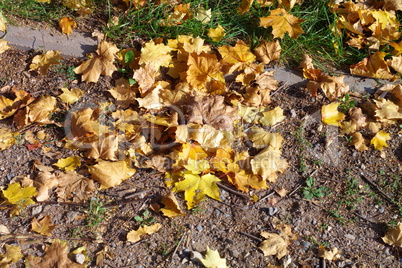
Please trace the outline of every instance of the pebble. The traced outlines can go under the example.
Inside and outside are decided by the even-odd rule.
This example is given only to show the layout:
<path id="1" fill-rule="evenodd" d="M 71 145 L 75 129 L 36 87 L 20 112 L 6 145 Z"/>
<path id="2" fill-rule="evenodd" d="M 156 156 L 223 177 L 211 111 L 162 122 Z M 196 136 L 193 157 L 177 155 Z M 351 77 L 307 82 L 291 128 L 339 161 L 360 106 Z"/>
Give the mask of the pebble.
<path id="1" fill-rule="evenodd" d="M 274 207 L 268 207 L 268 214 L 271 216 L 275 215 L 278 211 L 278 208 Z"/>
<path id="2" fill-rule="evenodd" d="M 303 241 L 301 244 L 301 246 L 305 249 L 309 249 L 309 248 L 311 245 L 311 243 L 307 241 Z"/>
<path id="3" fill-rule="evenodd" d="M 315 225 L 317 224 L 317 220 L 315 219 L 313 219 L 312 224 Z"/>
<path id="4" fill-rule="evenodd" d="M 240 254 L 240 252 L 238 250 L 234 249 L 229 249 L 229 254 L 234 258 L 239 258 Z"/>
<path id="5" fill-rule="evenodd" d="M 215 209 L 214 212 L 215 216 L 218 217 L 222 214 L 218 209 Z"/>
<path id="6" fill-rule="evenodd" d="M 387 247 L 384 252 L 385 255 L 390 255 L 391 254 L 390 247 Z"/>
<path id="7" fill-rule="evenodd" d="M 203 228 L 201 224 L 198 224 L 196 227 L 197 231 L 200 232 L 204 229 Z"/>
<path id="8" fill-rule="evenodd" d="M 322 237 L 322 239 L 327 239 L 328 235 L 327 234 L 323 234 Z"/>
<path id="9" fill-rule="evenodd" d="M 197 251 L 192 251 L 191 254 L 191 258 L 190 258 L 192 262 L 197 262 L 201 259 L 203 259 L 203 257 L 201 253 Z"/>
<path id="10" fill-rule="evenodd" d="M 366 166 L 363 164 L 361 164 L 361 169 L 364 170 L 366 169 Z"/>
<path id="11" fill-rule="evenodd" d="M 344 237 L 351 240 L 355 240 L 355 236 L 350 234 L 345 234 Z"/>
<path id="12" fill-rule="evenodd" d="M 385 208 L 384 207 L 380 207 L 378 211 L 380 212 L 378 213 L 382 213 L 381 214 L 385 212 Z"/>
<path id="13" fill-rule="evenodd" d="M 291 111 L 290 109 L 291 116 L 292 118 L 296 118 L 297 116 L 297 115 L 294 109 L 292 109 Z"/>
<path id="14" fill-rule="evenodd" d="M 80 264 L 83 264 L 85 261 L 85 255 L 80 253 L 78 254 L 76 254 L 74 255 L 75 261 L 76 262 Z"/>
<path id="15" fill-rule="evenodd" d="M 42 211 L 43 207 L 40 205 L 41 206 L 36 206 L 32 208 L 32 215 L 36 215 L 40 213 Z"/>

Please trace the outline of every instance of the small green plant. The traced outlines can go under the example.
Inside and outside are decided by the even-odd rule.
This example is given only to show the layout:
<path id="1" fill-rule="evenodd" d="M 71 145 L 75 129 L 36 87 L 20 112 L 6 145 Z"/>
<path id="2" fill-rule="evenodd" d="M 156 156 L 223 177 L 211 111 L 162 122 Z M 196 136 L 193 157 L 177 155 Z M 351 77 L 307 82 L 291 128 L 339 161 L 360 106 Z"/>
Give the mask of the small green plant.
<path id="1" fill-rule="evenodd" d="M 309 176 L 306 181 L 306 187 L 304 187 L 302 188 L 303 192 L 303 198 L 306 199 L 321 198 L 325 196 L 329 189 L 327 188 L 329 187 L 323 187 L 315 188 L 315 179 L 310 176 Z"/>
<path id="2" fill-rule="evenodd" d="M 324 162 L 320 159 L 310 159 L 311 163 L 316 166 L 319 167 L 321 167 L 323 163 Z"/>
<path id="3" fill-rule="evenodd" d="M 207 210 L 203 209 L 200 208 L 196 206 L 192 208 L 190 212 L 190 213 L 194 215 L 205 212 Z"/>
<path id="4" fill-rule="evenodd" d="M 98 197 L 94 198 L 89 199 L 89 207 L 87 212 L 87 217 L 85 221 L 88 227 L 92 229 L 96 229 L 101 222 L 107 219 L 107 208 L 103 207 L 103 205 L 101 201 L 100 201 Z"/>
<path id="5" fill-rule="evenodd" d="M 140 223 L 141 226 L 147 225 L 152 223 L 156 221 L 155 219 L 151 214 L 149 210 L 144 210 L 141 215 L 142 216 L 135 216 L 134 219 L 136 222 Z"/>
<path id="6" fill-rule="evenodd" d="M 343 97 L 338 100 L 342 103 L 338 106 L 339 111 L 340 111 L 346 114 L 348 113 L 350 109 L 356 106 L 356 104 L 355 100 L 350 99 L 350 96 L 347 92 L 344 97 Z"/>
<path id="7" fill-rule="evenodd" d="M 329 215 L 333 217 L 340 223 L 344 225 L 345 225 L 351 220 L 349 220 L 345 217 L 341 215 L 340 214 L 337 208 L 337 210 L 336 210 L 332 209 L 328 211 Z"/>
<path id="8" fill-rule="evenodd" d="M 353 138 L 353 136 L 352 135 L 348 136 L 346 135 L 344 136 L 347 142 L 350 143 L 352 142 Z"/>

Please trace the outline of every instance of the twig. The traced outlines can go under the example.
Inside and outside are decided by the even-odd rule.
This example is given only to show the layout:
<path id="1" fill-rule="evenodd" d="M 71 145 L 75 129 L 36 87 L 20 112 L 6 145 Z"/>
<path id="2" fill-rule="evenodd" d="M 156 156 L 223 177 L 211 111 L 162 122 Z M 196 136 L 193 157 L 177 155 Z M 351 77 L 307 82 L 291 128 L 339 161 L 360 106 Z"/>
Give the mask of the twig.
<path id="1" fill-rule="evenodd" d="M 263 240 L 253 235 L 243 232 L 240 231 L 239 233 L 243 235 L 253 239 L 261 243 Z"/>
<path id="2" fill-rule="evenodd" d="M 172 254 L 172 258 L 171 262 L 175 261 L 173 259 L 179 248 L 181 244 L 184 239 L 184 238 L 187 234 L 188 233 L 184 234 L 183 234 L 180 240 Z"/>
<path id="3" fill-rule="evenodd" d="M 379 193 L 389 202 L 392 204 L 395 204 L 395 201 L 394 201 L 384 192 L 372 181 L 366 176 L 365 176 L 363 172 L 360 173 L 362 179 L 366 182 Z"/>
<path id="4" fill-rule="evenodd" d="M 230 207 L 232 208 L 241 209 L 239 210 L 244 210 L 245 208 L 238 206 L 229 204 L 219 200 L 214 199 L 208 196 L 209 198 L 217 202 Z"/>
<path id="5" fill-rule="evenodd" d="M 251 198 L 250 196 L 243 194 L 232 189 L 226 186 L 219 182 L 217 182 L 218 187 L 223 189 L 231 193 L 239 196 L 246 199 L 250 200 Z"/>
<path id="6" fill-rule="evenodd" d="M 275 191 L 274 191 L 270 193 L 258 200 L 257 202 L 261 202 L 266 199 L 275 194 Z"/>
<path id="7" fill-rule="evenodd" d="M 278 92 L 283 88 L 287 86 L 289 84 L 287 80 L 286 82 L 271 94 L 271 96 L 272 96 Z"/>
<path id="8" fill-rule="evenodd" d="M 320 268 L 326 268 L 326 260 L 324 258 L 320 258 Z"/>

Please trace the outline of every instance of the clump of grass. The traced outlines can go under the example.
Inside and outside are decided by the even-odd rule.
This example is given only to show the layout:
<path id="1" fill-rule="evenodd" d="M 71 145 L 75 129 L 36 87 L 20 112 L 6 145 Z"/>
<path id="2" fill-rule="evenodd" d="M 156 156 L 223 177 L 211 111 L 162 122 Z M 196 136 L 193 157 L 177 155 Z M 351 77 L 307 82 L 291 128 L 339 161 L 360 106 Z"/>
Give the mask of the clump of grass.
<path id="1" fill-rule="evenodd" d="M 103 205 L 99 198 L 91 198 L 89 201 L 89 207 L 87 213 L 87 217 L 85 221 L 87 225 L 90 229 L 96 229 L 99 225 L 102 222 L 107 219 L 107 208 L 103 207 Z"/>

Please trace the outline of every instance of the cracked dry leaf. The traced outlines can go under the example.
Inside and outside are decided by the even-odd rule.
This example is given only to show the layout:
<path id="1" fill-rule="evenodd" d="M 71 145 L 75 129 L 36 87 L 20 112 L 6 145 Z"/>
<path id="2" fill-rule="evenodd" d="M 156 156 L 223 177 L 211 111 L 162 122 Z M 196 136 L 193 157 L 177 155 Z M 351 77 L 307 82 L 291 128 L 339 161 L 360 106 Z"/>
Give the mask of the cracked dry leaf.
<path id="1" fill-rule="evenodd" d="M 173 192 L 169 192 L 169 193 L 162 197 L 160 202 L 164 205 L 164 207 L 160 209 L 164 216 L 171 218 L 184 215 L 183 211 L 182 211 L 176 198 Z"/>
<path id="2" fill-rule="evenodd" d="M 0 39 L 0 54 L 4 52 L 9 49 L 10 49 L 10 45 L 9 47 L 8 44 L 10 42 L 3 40 Z"/>
<path id="3" fill-rule="evenodd" d="M 356 132 L 352 134 L 352 142 L 351 140 L 350 145 L 353 145 L 357 150 L 362 151 L 368 150 L 368 147 L 366 145 L 367 142 L 366 141 L 363 137 L 361 133 L 357 132 Z"/>
<path id="4" fill-rule="evenodd" d="M 206 195 L 216 200 L 220 201 L 220 197 L 219 189 L 216 183 L 222 180 L 209 173 L 201 176 L 197 174 L 185 173 L 183 175 L 183 180 L 175 183 L 173 191 L 180 192 L 184 191 L 185 200 L 187 201 L 187 208 L 190 209 L 203 200 Z"/>
<path id="5" fill-rule="evenodd" d="M 14 133 L 4 128 L 0 127 L 0 151 L 10 148 L 15 142 Z"/>
<path id="6" fill-rule="evenodd" d="M 264 254 L 264 256 L 271 256 L 276 255 L 278 259 L 280 259 L 284 257 L 288 252 L 287 247 L 288 246 L 284 238 L 278 234 L 266 232 L 262 232 L 261 235 L 262 236 L 267 239 L 260 244 L 259 248 Z"/>
<path id="7" fill-rule="evenodd" d="M 68 171 L 65 173 L 57 173 L 56 176 L 58 183 L 55 192 L 57 194 L 58 200 L 66 201 L 71 200 L 78 203 L 83 202 L 87 200 L 94 195 L 95 187 L 94 181 L 90 179 L 86 178 L 75 171 Z"/>
<path id="8" fill-rule="evenodd" d="M 245 170 L 240 170 L 240 167 L 236 164 L 235 164 L 228 165 L 229 169 L 228 168 L 229 173 L 227 174 L 228 178 L 228 181 L 234 185 L 235 187 L 241 191 L 245 192 L 249 192 L 249 187 L 251 187 L 258 190 L 268 188 L 266 181 L 261 179 L 260 176 L 252 174 L 248 174 Z M 230 169 L 234 167 L 234 170 Z"/>
<path id="9" fill-rule="evenodd" d="M 271 25 L 273 29 L 272 33 L 275 38 L 283 38 L 286 32 L 288 33 L 291 38 L 295 39 L 304 32 L 300 25 L 301 22 L 306 21 L 303 19 L 301 19 L 290 14 L 284 9 L 280 8 L 271 11 L 270 15 L 266 17 L 260 17 L 260 27 L 269 28 Z"/>
<path id="10" fill-rule="evenodd" d="M 32 227 L 31 226 L 31 231 L 38 233 L 42 235 L 51 236 L 51 231 L 56 228 L 56 225 L 52 225 L 51 222 L 51 217 L 48 215 L 43 218 L 43 219 L 39 221 L 34 217 L 31 223 Z"/>
<path id="11" fill-rule="evenodd" d="M 277 40 L 270 42 L 263 40 L 263 41 L 254 51 L 255 55 L 257 56 L 257 60 L 265 64 L 269 64 L 272 61 L 274 61 L 280 58 L 281 50 L 281 46 L 279 40 Z"/>
<path id="12" fill-rule="evenodd" d="M 334 261 L 340 258 L 340 251 L 335 247 L 330 250 L 327 250 L 322 246 L 321 245 L 318 251 L 318 256 L 321 258 L 326 259 L 324 260 Z"/>
<path id="13" fill-rule="evenodd" d="M 65 267 L 78 268 L 83 266 L 73 262 L 68 258 L 69 248 L 67 242 L 59 240 L 60 239 L 55 239 L 51 245 L 45 249 L 45 255 L 41 257 L 36 257 L 28 254 L 27 261 L 27 265 L 31 265 L 28 267 Z"/>
<path id="14" fill-rule="evenodd" d="M 387 233 L 382 239 L 385 243 L 389 245 L 394 246 L 402 247 L 402 223 L 398 221 L 398 225 L 394 228 L 387 232 Z"/>
<path id="15" fill-rule="evenodd" d="M 38 55 L 33 58 L 29 68 L 30 68 L 30 71 L 35 70 L 37 70 L 39 74 L 44 75 L 46 75 L 48 70 L 49 69 L 51 65 L 59 65 L 62 58 L 59 51 L 57 51 L 51 50 L 53 51 L 48 51 L 42 55 Z"/>
<path id="16" fill-rule="evenodd" d="M 346 115 L 338 111 L 338 107 L 340 104 L 341 103 L 334 102 L 327 105 L 323 105 L 322 108 L 321 112 L 322 114 L 322 122 L 326 124 L 335 126 L 339 126 L 341 125 L 341 121 L 343 121 Z"/>
<path id="17" fill-rule="evenodd" d="M 204 258 L 200 259 L 199 259 L 203 265 L 207 268 L 229 268 L 226 263 L 226 259 L 220 257 L 218 250 L 211 250 L 208 245 L 207 248 L 207 250 Z"/>
<path id="18" fill-rule="evenodd" d="M 163 44 L 156 44 L 155 46 L 155 42 L 152 40 L 145 44 L 145 45 L 141 50 L 141 54 L 139 62 L 139 64 L 151 64 L 154 66 L 155 70 L 158 70 L 161 66 L 166 67 L 168 67 L 172 59 L 172 57 L 169 53 L 173 50 L 168 46 Z"/>
<path id="19" fill-rule="evenodd" d="M 66 134 L 69 139 L 76 139 L 91 142 L 97 139 L 99 133 L 96 132 L 94 122 L 97 122 L 99 113 L 99 109 L 85 108 L 72 113 L 71 120 L 69 126 L 71 132 Z"/>
<path id="20" fill-rule="evenodd" d="M 133 230 L 128 233 L 127 236 L 127 241 L 130 242 L 134 243 L 140 241 L 144 235 L 150 235 L 155 233 L 161 229 L 162 225 L 158 223 L 155 223 L 155 224 L 148 226 L 149 225 L 141 226 L 136 230 Z"/>
<path id="21" fill-rule="evenodd" d="M 84 92 L 79 88 L 71 88 L 70 90 L 67 88 L 61 88 L 61 90 L 63 93 L 58 96 L 64 103 L 68 104 L 72 104 L 76 102 L 82 97 Z"/>
<path id="22" fill-rule="evenodd" d="M 116 53 L 120 50 L 115 45 L 104 40 L 102 40 L 99 44 L 95 54 L 93 52 L 91 58 L 82 63 L 82 64 L 74 69 L 75 74 L 82 74 L 82 80 L 88 83 L 90 82 L 94 82 L 96 83 L 99 79 L 100 75 L 111 76 L 113 72 L 118 69 L 114 66 L 114 61 L 116 57 Z"/>
<path id="23" fill-rule="evenodd" d="M 23 109 L 18 111 L 18 112 L 14 117 L 14 121 L 18 127 L 22 127 L 30 124 L 35 123 L 42 125 L 54 123 L 49 118 L 53 112 L 57 110 L 57 101 L 55 97 L 47 95 L 38 97 L 35 101 L 31 103 Z"/>
<path id="24" fill-rule="evenodd" d="M 189 84 L 186 82 L 182 82 L 176 85 L 174 90 L 167 89 L 163 89 L 160 91 L 160 95 L 159 95 L 162 100 L 162 103 L 166 106 L 175 106 L 177 107 L 182 105 L 188 102 L 191 96 L 191 90 Z"/>
<path id="25" fill-rule="evenodd" d="M 385 143 L 389 140 L 391 140 L 390 134 L 386 133 L 386 132 L 382 130 L 378 132 L 377 132 L 375 136 L 374 136 L 370 142 L 370 144 L 374 146 L 374 148 L 381 151 L 385 145 L 386 148 L 387 147 L 388 147 L 387 143 Z"/>
<path id="26" fill-rule="evenodd" d="M 252 158 L 250 162 L 253 174 L 261 176 L 263 180 L 271 182 L 275 182 L 278 177 L 278 172 L 283 173 L 289 165 L 286 160 L 281 158 L 281 151 L 277 149 L 272 149 L 272 147 L 267 147 L 259 153 Z"/>
<path id="27" fill-rule="evenodd" d="M 81 161 L 79 156 L 70 156 L 70 157 L 59 159 L 54 165 L 61 169 L 66 171 L 70 171 L 74 170 L 81 165 Z"/>
<path id="28" fill-rule="evenodd" d="M 226 34 L 224 29 L 221 25 L 217 24 L 219 25 L 215 28 L 211 28 L 208 30 L 208 34 L 207 34 L 212 40 L 217 42 L 221 41 Z"/>
<path id="29" fill-rule="evenodd" d="M 246 69 L 251 63 L 255 61 L 256 57 L 250 50 L 249 46 L 239 39 L 234 47 L 225 45 L 218 48 L 218 50 L 222 58 L 223 63 L 230 66 L 230 67 L 227 73 L 229 74 L 237 71 L 241 71 Z"/>
<path id="30" fill-rule="evenodd" d="M 59 22 L 59 27 L 62 32 L 68 35 L 72 33 L 73 32 L 73 28 L 75 28 L 78 26 L 72 17 L 62 17 Z"/>
<path id="31" fill-rule="evenodd" d="M 212 15 L 212 10 L 210 9 L 207 10 L 203 7 L 199 7 L 196 11 L 196 15 L 193 17 L 197 20 L 202 22 L 200 23 L 206 24 L 211 21 Z"/>
<path id="32" fill-rule="evenodd" d="M 34 179 L 33 181 L 29 179 L 22 180 L 24 181 L 22 182 L 29 185 L 33 185 L 37 190 L 37 195 L 36 193 L 35 197 L 37 201 L 43 201 L 48 199 L 49 197 L 49 191 L 57 186 L 59 182 L 57 176 L 55 176 L 55 174 L 50 173 L 50 168 L 49 166 L 49 170 L 40 171 Z"/>
<path id="33" fill-rule="evenodd" d="M 29 96 L 31 95 L 23 90 L 13 90 L 15 95 L 15 99 L 13 100 L 9 99 L 3 95 L 1 96 L 0 97 L 0 120 L 7 118 L 11 116 L 19 109 L 31 103 L 36 99 L 33 98 Z"/>
<path id="34" fill-rule="evenodd" d="M 97 165 L 89 166 L 88 169 L 89 173 L 91 174 L 93 179 L 101 184 L 101 189 L 107 189 L 116 186 L 120 184 L 124 181 L 128 179 L 136 173 L 136 169 L 130 168 L 129 164 L 125 161 L 118 161 L 114 162 L 106 161 L 99 159 Z"/>
<path id="35" fill-rule="evenodd" d="M 188 116 L 188 122 L 192 122 L 201 125 L 207 124 L 213 127 L 218 130 L 230 131 L 233 130 L 233 124 L 235 120 L 239 119 L 237 107 L 232 107 L 225 104 L 225 99 L 223 96 L 215 95 L 211 95 L 209 96 L 198 96 L 193 99 L 189 104 L 190 110 Z"/>
<path id="36" fill-rule="evenodd" d="M 155 109 L 156 110 L 163 108 L 163 105 L 162 100 L 160 94 L 163 90 L 169 90 L 170 85 L 168 82 L 164 81 L 160 81 L 156 83 L 156 87 L 152 89 L 152 91 L 142 98 L 136 98 L 136 99 L 139 104 L 139 106 L 145 108 L 149 110 Z"/>
<path id="37" fill-rule="evenodd" d="M 0 254 L 0 267 L 4 268 L 8 268 L 8 265 L 16 262 L 21 259 L 24 255 L 22 254 L 20 246 L 12 245 L 5 244 L 5 252 L 4 254 Z"/>

